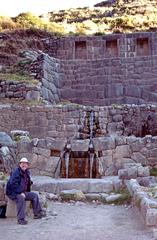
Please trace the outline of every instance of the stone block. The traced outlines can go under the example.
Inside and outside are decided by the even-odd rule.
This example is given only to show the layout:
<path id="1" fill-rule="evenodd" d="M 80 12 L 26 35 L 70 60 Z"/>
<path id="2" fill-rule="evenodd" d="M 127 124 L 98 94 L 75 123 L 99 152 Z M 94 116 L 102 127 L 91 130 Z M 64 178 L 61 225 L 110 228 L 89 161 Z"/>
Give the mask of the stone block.
<path id="1" fill-rule="evenodd" d="M 17 148 L 19 153 L 31 153 L 32 151 L 32 143 L 27 141 L 19 141 L 17 144 Z"/>
<path id="2" fill-rule="evenodd" d="M 137 141 L 133 143 L 132 143 L 130 147 L 131 147 L 132 152 L 140 152 L 143 147 L 144 149 L 145 145 L 144 140 L 143 142 L 140 140 L 139 140 Z"/>
<path id="3" fill-rule="evenodd" d="M 135 89 L 135 86 L 130 86 L 129 84 L 128 88 L 126 85 L 125 90 L 125 95 L 128 96 L 140 98 L 141 96 L 141 88 L 137 87 Z"/>
<path id="4" fill-rule="evenodd" d="M 28 91 L 26 95 L 26 100 L 34 100 L 39 101 L 40 97 L 40 92 L 38 91 L 30 90 L 32 91 Z"/>
<path id="5" fill-rule="evenodd" d="M 128 173 L 128 179 L 136 179 L 137 177 L 137 167 L 132 167 L 127 169 Z"/>
<path id="6" fill-rule="evenodd" d="M 0 156 L 1 154 L 4 158 L 5 157 L 10 154 L 10 151 L 8 147 L 4 146 L 0 148 Z"/>
<path id="7" fill-rule="evenodd" d="M 146 157 L 144 156 L 139 152 L 134 152 L 131 157 L 135 162 L 140 163 L 143 165 L 147 165 L 147 161 L 148 162 Z"/>
<path id="8" fill-rule="evenodd" d="M 63 138 L 61 139 L 55 139 L 50 137 L 46 137 L 46 143 L 48 148 L 54 150 L 62 151 L 65 147 L 67 143 L 67 140 Z"/>
<path id="9" fill-rule="evenodd" d="M 115 145 L 118 146 L 122 145 L 126 145 L 126 137 L 120 136 L 115 136 Z"/>
<path id="10" fill-rule="evenodd" d="M 16 205 L 15 201 L 11 200 L 12 199 L 7 198 L 7 202 L 6 215 L 7 218 L 15 218 L 17 216 Z M 27 216 L 30 211 L 31 205 L 30 206 L 30 201 L 26 201 L 26 214 Z"/>
<path id="11" fill-rule="evenodd" d="M 58 196 L 56 194 L 50 193 L 46 193 L 46 198 L 51 201 L 56 200 L 58 200 Z"/>
<path id="12" fill-rule="evenodd" d="M 122 120 L 122 115 L 118 114 L 114 116 L 113 117 L 113 121 L 116 122 L 121 122 Z"/>
<path id="13" fill-rule="evenodd" d="M 89 193 L 85 194 L 86 199 L 90 201 L 101 201 L 102 199 L 101 194 L 97 193 Z M 108 195 L 108 194 L 107 193 L 107 195 Z"/>
<path id="14" fill-rule="evenodd" d="M 39 139 L 37 143 L 37 147 L 42 148 L 47 148 L 47 144 L 46 139 Z"/>
<path id="15" fill-rule="evenodd" d="M 123 86 L 121 83 L 115 83 L 117 84 L 112 84 L 108 85 L 107 97 L 110 98 L 118 97 L 123 96 L 123 89 L 124 91 Z"/>
<path id="16" fill-rule="evenodd" d="M 145 167 L 139 166 L 137 169 L 137 173 L 138 177 L 148 177 L 150 174 L 149 167 Z"/>
<path id="17" fill-rule="evenodd" d="M 33 153 L 47 157 L 50 157 L 51 151 L 48 149 L 47 149 L 36 147 L 33 148 Z"/>
<path id="18" fill-rule="evenodd" d="M 111 163 L 110 166 L 108 166 L 105 170 L 105 176 L 117 175 L 115 174 L 117 174 L 117 170 L 113 163 Z"/>
<path id="19" fill-rule="evenodd" d="M 156 226 L 157 224 L 157 209 L 148 209 L 146 213 L 145 222 L 146 225 L 149 226 Z"/>
<path id="20" fill-rule="evenodd" d="M 88 181 L 84 181 L 81 179 L 75 179 L 71 180 L 67 179 L 63 179 L 63 180 L 61 183 L 59 180 L 56 191 L 58 193 L 64 190 L 71 190 L 73 189 L 80 190 L 84 193 L 87 193 L 88 191 L 89 185 Z"/>
<path id="21" fill-rule="evenodd" d="M 60 157 L 51 157 L 49 158 L 48 158 L 44 166 L 43 167 L 44 171 L 45 171 L 51 174 L 52 177 L 53 175 L 56 171 L 60 161 Z"/>
<path id="22" fill-rule="evenodd" d="M 0 145 L 5 146 L 13 146 L 14 144 L 14 143 L 11 138 L 8 134 L 4 132 L 0 132 Z"/>
<path id="23" fill-rule="evenodd" d="M 16 206 L 15 201 L 12 201 L 12 200 L 8 198 L 7 203 L 6 213 L 6 217 L 16 217 L 17 213 L 16 212 Z"/>
<path id="24" fill-rule="evenodd" d="M 89 146 L 90 140 L 88 139 L 84 140 L 71 140 L 71 150 L 74 151 L 78 151 L 87 152 L 89 150 Z"/>
<path id="25" fill-rule="evenodd" d="M 129 146 L 127 145 L 120 145 L 122 146 L 117 146 L 115 150 L 114 157 L 114 159 L 119 159 L 123 157 L 124 158 L 130 158 L 131 156 L 131 151 Z"/>
<path id="26" fill-rule="evenodd" d="M 93 138 L 93 143 L 95 151 L 103 151 L 113 149 L 115 148 L 115 141 L 114 137 L 100 137 L 98 138 Z"/>
<path id="27" fill-rule="evenodd" d="M 128 173 L 127 169 L 120 169 L 119 171 L 118 169 L 118 174 L 119 178 L 124 180 L 125 179 L 130 179 L 128 177 Z"/>
<path id="28" fill-rule="evenodd" d="M 60 195 L 61 199 L 66 201 L 67 200 L 82 201 L 84 201 L 86 198 L 83 192 L 79 190 L 71 189 L 73 190 L 67 190 L 61 191 L 59 195 Z"/>
<path id="29" fill-rule="evenodd" d="M 98 180 L 97 178 L 97 181 L 93 181 L 91 178 L 91 181 L 89 183 L 89 187 L 88 192 L 91 193 L 104 193 L 102 192 L 108 193 L 114 190 L 113 181 L 111 180 L 106 180 L 106 181 L 104 180 L 103 182 Z"/>
<path id="30" fill-rule="evenodd" d="M 106 202 L 108 203 L 112 203 L 118 201 L 118 198 L 119 200 L 122 196 L 122 194 L 112 194 L 106 197 Z"/>
<path id="31" fill-rule="evenodd" d="M 139 184 L 136 179 L 131 179 L 127 181 L 126 180 L 126 184 L 127 188 L 131 195 L 132 197 L 134 194 L 134 193 L 140 190 L 141 190 L 141 188 Z"/>
<path id="32" fill-rule="evenodd" d="M 145 187 L 149 187 L 151 184 L 155 184 L 156 182 L 156 180 L 154 176 L 149 176 L 147 177 L 137 177 L 137 180 L 140 185 Z"/>
<path id="33" fill-rule="evenodd" d="M 111 134 L 115 134 L 115 133 L 117 130 L 117 123 L 116 122 L 114 123 L 108 123 L 107 126 L 107 131 L 111 136 Z"/>

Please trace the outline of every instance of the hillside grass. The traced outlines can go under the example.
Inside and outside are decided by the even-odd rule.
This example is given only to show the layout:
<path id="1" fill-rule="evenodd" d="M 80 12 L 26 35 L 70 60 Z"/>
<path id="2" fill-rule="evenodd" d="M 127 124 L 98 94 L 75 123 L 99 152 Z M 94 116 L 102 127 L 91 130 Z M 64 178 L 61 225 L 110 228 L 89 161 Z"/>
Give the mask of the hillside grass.
<path id="1" fill-rule="evenodd" d="M 0 17 L 0 31 L 14 30 L 21 29 L 34 29 L 34 31 L 44 31 L 48 33 L 59 36 L 66 35 L 98 35 L 110 33 L 124 32 L 147 31 L 157 30 L 157 0 L 118 0 L 113 4 L 111 4 L 100 7 L 96 7 L 88 8 L 89 7 L 55 11 L 39 16 L 35 16 L 30 13 L 20 13 L 17 17 L 13 18 L 4 17 Z"/>
<path id="2" fill-rule="evenodd" d="M 37 85 L 38 83 L 39 82 L 32 77 L 31 76 L 17 73 L 0 73 L 0 80 L 9 81 L 26 82 L 24 83 L 30 84 Z"/>

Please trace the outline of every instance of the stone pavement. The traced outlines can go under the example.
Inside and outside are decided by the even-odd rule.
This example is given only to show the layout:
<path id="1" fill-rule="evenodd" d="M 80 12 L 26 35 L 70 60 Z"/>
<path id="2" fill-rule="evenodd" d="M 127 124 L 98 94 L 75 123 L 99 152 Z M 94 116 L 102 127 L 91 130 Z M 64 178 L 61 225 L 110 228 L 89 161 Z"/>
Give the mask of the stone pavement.
<path id="1" fill-rule="evenodd" d="M 16 222 L 16 219 L 0 219 L 0 240 L 9 240 L 7 239 L 16 240 L 82 240 L 127 240 L 149 240 L 154 239 L 150 236 L 152 235 L 151 231 L 144 226 L 139 216 L 137 211 L 133 208 L 125 206 L 101 205 L 94 203 L 91 204 L 78 202 L 74 203 L 70 203 L 50 202 L 48 210 L 48 215 L 46 218 L 35 220 L 30 217 L 28 219 L 29 223 L 25 226 L 18 225 Z M 59 214 L 56 216 L 52 216 L 51 211 L 55 211 Z"/>

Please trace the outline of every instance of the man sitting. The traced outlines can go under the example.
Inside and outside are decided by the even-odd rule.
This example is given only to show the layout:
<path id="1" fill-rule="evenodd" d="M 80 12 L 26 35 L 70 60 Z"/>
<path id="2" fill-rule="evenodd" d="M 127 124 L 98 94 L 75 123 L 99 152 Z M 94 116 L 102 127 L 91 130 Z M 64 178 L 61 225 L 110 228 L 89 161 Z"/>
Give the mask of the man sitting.
<path id="1" fill-rule="evenodd" d="M 20 224 L 24 225 L 28 223 L 25 219 L 26 200 L 27 201 L 31 201 L 34 215 L 34 219 L 38 219 L 43 217 L 47 215 L 46 214 L 42 209 L 39 200 L 38 195 L 35 193 L 30 191 L 30 188 L 32 183 L 30 177 L 30 173 L 28 169 L 29 167 L 29 162 L 27 158 L 21 158 L 20 162 L 19 160 L 19 165 L 12 173 L 9 180 L 8 180 L 6 188 L 6 195 L 12 200 L 16 202 L 17 214 L 17 220 L 18 224 Z"/>

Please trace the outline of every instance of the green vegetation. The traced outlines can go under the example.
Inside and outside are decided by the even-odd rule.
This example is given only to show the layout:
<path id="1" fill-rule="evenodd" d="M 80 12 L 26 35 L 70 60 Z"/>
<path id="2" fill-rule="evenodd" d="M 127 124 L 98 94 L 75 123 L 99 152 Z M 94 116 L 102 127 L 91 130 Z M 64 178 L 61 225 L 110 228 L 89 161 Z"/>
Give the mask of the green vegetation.
<path id="1" fill-rule="evenodd" d="M 154 167 L 150 169 L 150 176 L 157 176 L 157 168 L 155 167 Z"/>
<path id="2" fill-rule="evenodd" d="M 55 35 L 98 35 L 115 32 L 125 32 L 144 31 L 153 30 L 157 28 L 157 0 L 121 0 L 117 0 L 115 4 L 105 5 L 101 7 L 85 8 L 79 8 L 75 9 L 63 10 L 51 12 L 47 14 L 39 16 L 35 16 L 29 12 L 19 14 L 16 18 L 0 17 L 0 31 L 8 30 L 23 29 L 34 29 L 34 31 L 42 30 L 53 33 Z"/>
<path id="3" fill-rule="evenodd" d="M 128 190 L 124 188 L 125 189 L 122 189 L 118 191 L 114 192 L 117 194 L 121 194 L 121 196 L 117 199 L 111 202 L 111 201 L 108 203 L 117 205 L 126 204 L 130 204 L 131 202 L 131 196 Z"/>
<path id="4" fill-rule="evenodd" d="M 39 82 L 30 76 L 29 75 L 25 75 L 17 73 L 0 73 L 0 80 L 11 81 L 15 81 L 24 82 L 32 84 L 36 84 L 35 85 Z"/>

